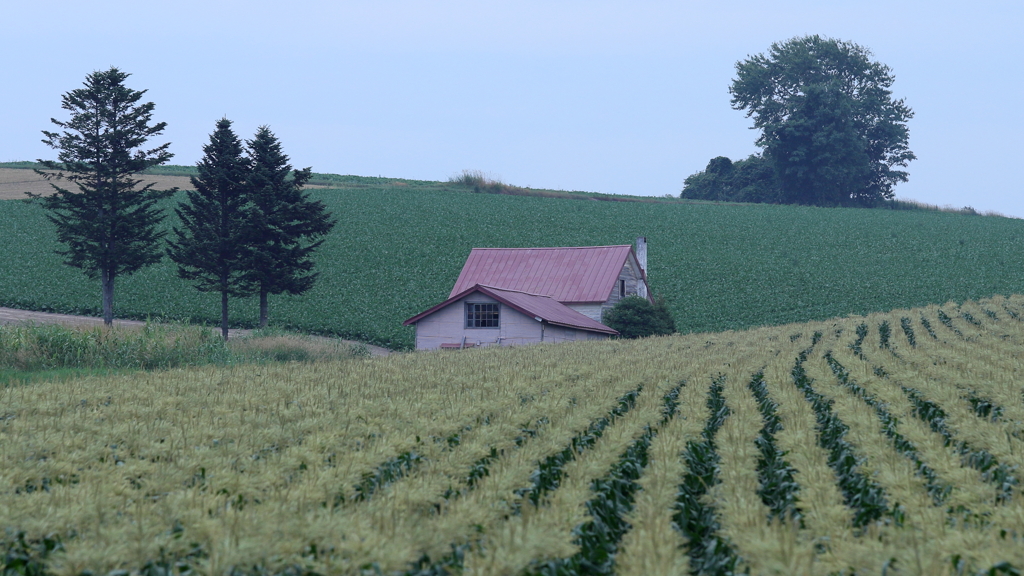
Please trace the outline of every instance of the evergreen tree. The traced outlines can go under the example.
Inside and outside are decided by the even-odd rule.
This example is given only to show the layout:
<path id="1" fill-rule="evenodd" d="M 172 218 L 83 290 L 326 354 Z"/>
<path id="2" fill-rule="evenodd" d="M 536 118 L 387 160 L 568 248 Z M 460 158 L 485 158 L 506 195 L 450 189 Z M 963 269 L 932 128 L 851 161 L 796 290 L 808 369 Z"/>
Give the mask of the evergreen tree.
<path id="1" fill-rule="evenodd" d="M 158 242 L 166 234 L 155 229 L 165 215 L 157 206 L 158 201 L 173 194 L 176 190 L 156 191 L 151 184 L 139 187 L 141 180 L 132 177 L 152 166 L 165 163 L 172 157 L 168 143 L 149 149 L 143 148 L 149 138 L 162 133 L 167 123 L 150 124 L 154 107 L 153 102 L 139 103 L 146 91 L 132 90 L 123 84 L 129 74 L 113 68 L 88 74 L 83 87 L 62 95 L 62 108 L 72 114 L 68 121 L 51 120 L 62 132 L 43 131 L 45 144 L 59 151 L 57 161 L 38 161 L 52 172 L 36 171 L 47 179 L 66 180 L 78 187 L 76 192 L 52 183 L 55 194 L 44 198 L 33 196 L 50 212 L 47 218 L 56 225 L 58 240 L 68 248 L 57 252 L 66 257 L 65 264 L 82 269 L 89 278 L 101 280 L 103 318 L 106 325 L 112 325 L 115 281 L 118 276 L 131 274 L 161 258 Z"/>
<path id="2" fill-rule="evenodd" d="M 243 144 L 231 129 L 231 122 L 225 118 L 217 122 L 216 129 L 203 149 L 204 157 L 197 163 L 198 175 L 190 179 L 196 190 L 186 192 L 187 201 L 175 210 L 181 221 L 181 228 L 174 228 L 176 241 L 171 241 L 168 254 L 178 266 L 178 274 L 181 278 L 192 281 L 199 291 L 221 292 L 221 328 L 223 339 L 228 340 L 228 297 L 252 295 L 252 287 L 246 276 L 248 257 L 247 235 L 249 218 L 252 214 L 246 189 L 251 164 L 244 154 Z"/>
<path id="3" fill-rule="evenodd" d="M 260 297 L 259 327 L 266 327 L 269 315 L 268 295 L 286 293 L 296 295 L 304 293 L 312 287 L 318 275 L 313 269 L 312 252 L 322 244 L 324 236 L 330 232 L 335 223 L 322 201 L 311 201 L 302 188 L 312 175 L 311 168 L 293 171 L 277 137 L 265 126 L 261 126 L 248 145 L 252 168 L 249 183 L 249 195 L 253 209 L 249 224 L 249 246 L 248 279 L 258 290 Z"/>

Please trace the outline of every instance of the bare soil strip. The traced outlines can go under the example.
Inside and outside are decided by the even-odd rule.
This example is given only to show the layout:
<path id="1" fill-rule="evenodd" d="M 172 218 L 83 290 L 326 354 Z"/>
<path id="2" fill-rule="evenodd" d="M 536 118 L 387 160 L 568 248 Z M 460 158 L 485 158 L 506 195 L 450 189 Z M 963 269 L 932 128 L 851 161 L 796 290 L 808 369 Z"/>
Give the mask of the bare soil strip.
<path id="1" fill-rule="evenodd" d="M 54 192 L 50 182 L 30 169 L 0 168 L 0 200 L 23 199 L 28 197 L 26 193 L 30 193 L 48 196 Z M 168 189 L 176 187 L 182 190 L 190 190 L 194 189 L 188 176 L 144 175 L 140 175 L 143 185 L 153 183 L 155 189 Z M 306 185 L 303 189 L 317 189 L 330 188 L 330 186 L 318 185 Z M 67 183 L 62 184 L 58 181 L 52 182 L 67 188 Z M 78 190 L 73 185 L 70 190 Z"/>
<path id="2" fill-rule="evenodd" d="M 53 193 L 53 189 L 49 181 L 29 169 L 22 169 L 0 168 L 0 200 L 17 199 L 27 198 L 26 192 L 47 196 Z M 145 184 L 154 183 L 156 189 L 169 189 L 175 187 L 182 189 L 193 189 L 189 177 L 185 176 L 157 176 L 143 175 L 139 177 Z M 67 187 L 67 182 L 52 181 L 63 187 Z M 75 190 L 74 185 L 70 189 Z"/>

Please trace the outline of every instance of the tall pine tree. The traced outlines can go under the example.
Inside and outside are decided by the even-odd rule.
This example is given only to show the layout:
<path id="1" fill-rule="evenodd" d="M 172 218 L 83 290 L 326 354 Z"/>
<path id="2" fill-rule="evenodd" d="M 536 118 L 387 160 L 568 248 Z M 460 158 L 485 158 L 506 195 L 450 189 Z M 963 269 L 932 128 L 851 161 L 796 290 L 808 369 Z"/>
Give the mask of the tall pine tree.
<path id="1" fill-rule="evenodd" d="M 248 278 L 257 289 L 260 296 L 260 328 L 267 325 L 269 314 L 268 295 L 286 293 L 296 295 L 304 293 L 312 287 L 318 275 L 313 269 L 312 252 L 322 244 L 324 236 L 330 232 L 335 223 L 323 202 L 310 200 L 302 188 L 311 176 L 311 168 L 293 171 L 277 137 L 266 126 L 262 126 L 248 144 L 252 168 L 249 184 L 249 192 L 253 210 L 249 225 L 250 259 L 248 263 Z"/>
<path id="2" fill-rule="evenodd" d="M 154 107 L 153 102 L 139 103 L 146 91 L 132 90 L 123 84 L 128 75 L 114 67 L 87 75 L 83 87 L 62 95 L 62 108 L 72 115 L 68 121 L 51 120 L 62 132 L 43 131 L 45 144 L 59 151 L 57 161 L 39 160 L 50 172 L 36 171 L 48 179 L 68 181 L 78 187 L 76 192 L 51 183 L 56 193 L 45 198 L 35 197 L 49 213 L 47 218 L 56 225 L 58 240 L 68 248 L 57 252 L 65 256 L 67 265 L 82 269 L 89 278 L 101 280 L 103 318 L 107 326 L 113 321 L 115 279 L 119 276 L 131 274 L 161 259 L 159 241 L 166 234 L 155 229 L 165 216 L 157 201 L 173 194 L 176 190 L 156 191 L 151 183 L 140 187 L 141 181 L 133 176 L 152 166 L 163 164 L 172 157 L 168 143 L 149 149 L 143 148 L 148 139 L 163 132 L 167 123 L 150 124 Z"/>
<path id="3" fill-rule="evenodd" d="M 246 276 L 249 253 L 247 244 L 248 224 L 251 213 L 247 191 L 250 163 L 244 154 L 243 144 L 231 129 L 231 122 L 225 118 L 218 121 L 207 145 L 203 148 L 204 156 L 197 164 L 198 176 L 190 178 L 196 190 L 187 192 L 187 201 L 175 210 L 181 221 L 181 228 L 174 228 L 176 240 L 170 242 L 169 255 L 178 266 L 178 273 L 181 278 L 192 281 L 199 291 L 221 292 L 221 328 L 223 339 L 228 340 L 228 297 L 252 295 L 252 285 Z"/>

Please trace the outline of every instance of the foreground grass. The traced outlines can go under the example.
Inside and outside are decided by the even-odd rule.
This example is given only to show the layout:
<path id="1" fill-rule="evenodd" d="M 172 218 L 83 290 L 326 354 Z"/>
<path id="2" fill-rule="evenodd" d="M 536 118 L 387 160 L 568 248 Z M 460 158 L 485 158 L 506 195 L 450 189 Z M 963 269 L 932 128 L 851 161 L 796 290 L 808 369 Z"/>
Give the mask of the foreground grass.
<path id="1" fill-rule="evenodd" d="M 83 376 L 109 375 L 127 371 L 163 369 L 211 364 L 220 365 L 248 363 L 329 361 L 368 356 L 366 347 L 323 338 L 318 339 L 276 330 L 256 331 L 248 336 L 234 339 L 226 343 L 210 329 L 199 326 L 147 324 L 143 327 L 69 327 L 58 325 L 18 325 L 0 326 L 0 383 L 27 383 L 44 380 L 60 380 Z"/>
<path id="2" fill-rule="evenodd" d="M 478 574 L 882 574 L 1016 574 L 1024 562 L 1021 471 L 1024 467 L 1024 406 L 1017 374 L 1024 341 L 1024 297 L 1017 296 L 736 332 L 391 356 L 360 362 L 205 366 L 0 388 L 0 574 L 69 576 L 104 574 L 264 576 Z"/>

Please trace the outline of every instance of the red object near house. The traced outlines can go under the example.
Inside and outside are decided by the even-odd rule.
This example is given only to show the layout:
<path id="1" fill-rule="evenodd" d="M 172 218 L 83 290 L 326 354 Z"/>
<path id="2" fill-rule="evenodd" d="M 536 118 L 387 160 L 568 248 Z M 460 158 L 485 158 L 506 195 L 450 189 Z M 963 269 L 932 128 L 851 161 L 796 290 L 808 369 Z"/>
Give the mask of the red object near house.
<path id="1" fill-rule="evenodd" d="M 579 340 L 603 339 L 618 333 L 601 323 L 602 314 L 625 296 L 634 295 L 650 298 L 646 274 L 646 238 L 638 238 L 636 251 L 629 245 L 553 248 L 473 248 L 447 300 L 405 321 L 403 325 L 416 325 L 416 349 L 459 348 L 494 345 L 508 345 Z"/>

